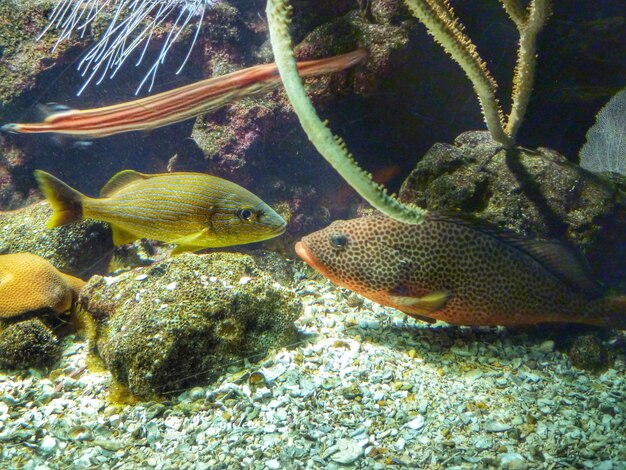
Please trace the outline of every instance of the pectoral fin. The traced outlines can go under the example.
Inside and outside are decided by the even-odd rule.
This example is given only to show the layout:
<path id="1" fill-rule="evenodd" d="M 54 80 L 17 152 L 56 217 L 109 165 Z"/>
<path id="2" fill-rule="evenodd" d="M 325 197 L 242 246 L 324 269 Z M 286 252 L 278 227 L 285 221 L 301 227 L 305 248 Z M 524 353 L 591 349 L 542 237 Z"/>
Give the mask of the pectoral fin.
<path id="1" fill-rule="evenodd" d="M 111 225 L 112 232 L 113 236 L 113 242 L 115 246 L 131 243 L 141 237 L 139 237 L 115 225 Z"/>
<path id="2" fill-rule="evenodd" d="M 397 308 L 402 311 L 405 309 L 414 311 L 423 312 L 426 314 L 435 312 L 441 309 L 445 306 L 451 295 L 449 291 L 437 291 L 425 295 L 421 297 L 417 297 L 408 295 L 398 295 L 390 294 L 389 297 L 392 302 L 397 305 Z"/>
<path id="3" fill-rule="evenodd" d="M 181 237 L 170 242 L 177 245 L 172 251 L 171 255 L 179 254 L 180 253 L 199 250 L 203 248 L 207 248 L 207 242 L 208 228 L 199 231 L 192 234 Z"/>

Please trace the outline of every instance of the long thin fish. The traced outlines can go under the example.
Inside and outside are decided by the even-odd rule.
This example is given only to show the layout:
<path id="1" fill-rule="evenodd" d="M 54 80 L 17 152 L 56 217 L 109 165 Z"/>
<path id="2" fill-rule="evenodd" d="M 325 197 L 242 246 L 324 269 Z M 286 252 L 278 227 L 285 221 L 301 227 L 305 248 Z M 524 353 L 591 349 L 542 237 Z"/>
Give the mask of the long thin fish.
<path id="1" fill-rule="evenodd" d="M 18 133 L 54 133 L 80 137 L 99 138 L 129 131 L 146 131 L 183 121 L 217 109 L 243 97 L 263 93 L 278 87 L 281 82 L 275 63 L 271 63 L 248 68 L 225 75 L 204 80 L 171 90 L 139 99 L 105 107 L 84 110 L 68 109 L 49 115 L 42 123 L 12 123 L 2 126 L 0 130 Z M 360 49 L 349 53 L 325 59 L 298 62 L 298 69 L 302 78 L 341 71 L 362 62 L 366 56 L 366 52 Z"/>

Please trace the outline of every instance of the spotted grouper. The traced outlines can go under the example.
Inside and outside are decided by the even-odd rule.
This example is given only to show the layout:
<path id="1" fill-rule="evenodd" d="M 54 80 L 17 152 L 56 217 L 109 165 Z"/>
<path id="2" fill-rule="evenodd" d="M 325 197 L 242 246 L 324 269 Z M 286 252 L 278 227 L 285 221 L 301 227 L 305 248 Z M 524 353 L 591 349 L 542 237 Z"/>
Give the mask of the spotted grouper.
<path id="1" fill-rule="evenodd" d="M 523 325 L 547 322 L 568 322 L 626 328 L 626 297 L 606 295 L 601 287 L 592 277 L 585 261 L 579 253 L 557 242 L 523 238 L 468 216 L 452 213 L 428 212 L 422 224 L 408 225 L 380 215 L 335 222 L 326 228 L 303 237 L 296 245 L 296 252 L 304 261 L 335 283 L 352 290 L 378 303 L 395 308 L 417 319 L 432 322 L 440 320 L 453 324 L 472 325 Z"/>

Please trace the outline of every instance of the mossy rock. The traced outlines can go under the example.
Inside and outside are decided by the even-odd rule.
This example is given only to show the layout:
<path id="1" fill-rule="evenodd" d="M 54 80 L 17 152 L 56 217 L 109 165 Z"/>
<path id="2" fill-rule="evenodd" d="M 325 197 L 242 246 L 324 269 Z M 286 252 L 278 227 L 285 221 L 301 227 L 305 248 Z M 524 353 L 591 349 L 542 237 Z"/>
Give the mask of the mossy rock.
<path id="1" fill-rule="evenodd" d="M 108 224 L 91 220 L 87 220 L 52 229 L 47 229 L 46 224 L 53 211 L 47 202 L 40 202 L 19 210 L 8 212 L 0 213 L 0 254 L 26 252 L 36 254 L 50 261 L 56 268 L 65 273 L 84 279 L 95 273 L 105 273 L 113 250 L 111 231 Z"/>
<path id="2" fill-rule="evenodd" d="M 228 365 L 246 358 L 264 355 L 270 348 L 282 346 L 295 339 L 294 321 L 301 313 L 301 305 L 291 290 L 283 287 L 265 272 L 257 268 L 252 258 L 241 254 L 215 253 L 206 255 L 182 254 L 145 268 L 140 268 L 113 278 L 94 276 L 83 290 L 79 302 L 98 322 L 98 352 L 116 379 L 128 388 L 131 393 L 144 397 L 166 394 L 222 374 Z"/>
<path id="3" fill-rule="evenodd" d="M 497 225 L 527 236 L 556 239 L 578 246 L 588 258 L 595 273 L 604 281 L 617 286 L 626 284 L 623 268 L 626 258 L 623 234 L 626 230 L 624 196 L 625 179 L 616 182 L 584 170 L 557 152 L 546 148 L 531 150 L 518 147 L 507 152 L 484 131 L 472 131 L 461 134 L 453 144 L 437 143 L 428 151 L 402 185 L 399 196 L 401 200 L 432 210 L 459 210 L 472 213 Z"/>
<path id="4" fill-rule="evenodd" d="M 0 366 L 5 367 L 18 368 L 41 367 L 49 366 L 59 358 L 60 350 L 60 342 L 56 335 L 38 317 L 9 324 L 3 324 L 0 328 Z"/>

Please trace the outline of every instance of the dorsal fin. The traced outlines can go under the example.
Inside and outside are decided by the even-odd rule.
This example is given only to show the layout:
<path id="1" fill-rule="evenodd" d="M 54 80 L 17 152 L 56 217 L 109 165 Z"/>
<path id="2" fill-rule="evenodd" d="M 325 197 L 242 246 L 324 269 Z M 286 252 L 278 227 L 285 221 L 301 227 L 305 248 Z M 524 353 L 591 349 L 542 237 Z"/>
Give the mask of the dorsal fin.
<path id="1" fill-rule="evenodd" d="M 114 175 L 102 188 L 100 192 L 100 197 L 110 197 L 112 196 L 121 189 L 131 183 L 141 180 L 148 179 L 155 175 L 152 175 L 143 174 L 133 170 L 122 170 Z"/>
<path id="2" fill-rule="evenodd" d="M 502 228 L 471 215 L 453 212 L 429 212 L 427 216 L 433 220 L 446 221 L 463 225 L 495 238 L 522 251 L 527 255 L 533 258 L 552 274 L 571 287 L 592 298 L 603 296 L 603 289 L 594 277 L 586 259 L 578 249 L 570 245 L 564 244 L 556 240 L 543 240 L 522 236 L 506 228 Z"/>
<path id="3" fill-rule="evenodd" d="M 517 246 L 524 250 L 543 265 L 547 269 L 566 283 L 591 297 L 601 297 L 603 294 L 603 289 L 594 277 L 587 261 L 579 250 L 572 246 L 565 245 L 555 240 L 544 240 L 520 239 Z"/>

